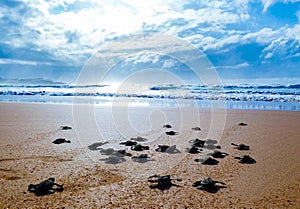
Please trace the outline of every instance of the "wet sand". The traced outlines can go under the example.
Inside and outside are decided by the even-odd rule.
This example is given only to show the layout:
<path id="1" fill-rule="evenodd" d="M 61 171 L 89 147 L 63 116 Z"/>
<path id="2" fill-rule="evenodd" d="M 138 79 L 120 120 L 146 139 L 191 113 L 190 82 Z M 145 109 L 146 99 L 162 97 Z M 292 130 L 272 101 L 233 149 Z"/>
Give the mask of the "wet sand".
<path id="1" fill-rule="evenodd" d="M 192 109 L 167 108 L 163 110 L 133 107 L 130 117 L 134 129 L 128 129 L 128 122 L 122 113 L 122 109 L 111 109 L 103 107 L 95 107 L 93 118 L 82 116 L 82 120 L 74 119 L 79 115 L 71 105 L 0 103 L 0 119 L 0 208 L 189 208 L 300 208 L 300 163 L 299 159 L 300 137 L 300 112 L 227 110 L 225 126 L 221 138 L 217 143 L 229 155 L 219 161 L 218 165 L 204 165 L 194 161 L 213 151 L 204 148 L 200 154 L 190 154 L 185 151 L 190 147 L 189 139 L 206 139 L 214 134 L 210 133 L 211 111 L 202 108 L 197 116 Z M 124 162 L 111 164 L 105 160 L 109 157 L 100 153 L 101 149 L 113 148 L 126 150 L 136 156 L 147 153 L 151 160 L 144 163 L 135 162 L 129 157 L 122 158 Z M 27 191 L 28 184 L 36 184 L 50 177 L 54 177 L 57 183 L 63 184 L 65 191 L 43 196 L 37 196 Z M 151 189 L 146 177 L 154 174 L 169 174 L 173 177 L 184 179 L 182 182 L 174 182 L 174 186 L 165 190 Z M 226 187 L 212 193 L 192 187 L 192 183 L 209 176 L 214 179 L 225 183 Z M 117 144 L 138 135 L 148 140 L 140 143 L 149 146 L 150 150 L 139 152 L 132 151 L 128 148 Z M 154 152 L 158 144 L 176 145 L 180 153 L 174 154 Z M 234 157 L 248 154 L 256 160 L 255 164 L 240 164 Z M 174 136 L 167 136 L 163 127 L 165 123 L 170 123 L 178 134 Z M 250 151 L 238 151 L 231 146 L 232 142 L 250 145 Z M 52 144 L 53 140 L 61 137 L 71 140 L 72 142 L 58 145 Z M 91 149 L 87 148 L 90 144 L 107 141 L 105 145 Z M 62 125 L 70 125 L 72 130 L 60 130 Z M 191 129 L 197 126 L 202 127 L 200 132 Z M 240 122 L 248 123 L 248 126 L 238 126 Z M 216 113 L 224 114 L 223 110 Z"/>

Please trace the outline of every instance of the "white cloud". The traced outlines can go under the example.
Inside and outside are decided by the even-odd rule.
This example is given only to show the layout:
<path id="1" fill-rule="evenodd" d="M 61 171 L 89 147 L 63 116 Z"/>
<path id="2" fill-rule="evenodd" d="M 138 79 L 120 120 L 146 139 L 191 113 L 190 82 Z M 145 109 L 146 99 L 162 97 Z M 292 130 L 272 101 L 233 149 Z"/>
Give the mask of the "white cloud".
<path id="1" fill-rule="evenodd" d="M 205 0 L 198 3 L 202 5 L 200 9 L 188 9 L 184 10 L 183 7 L 187 2 L 178 0 L 155 0 L 151 1 L 127 0 L 112 1 L 106 0 L 101 1 L 93 0 L 55 0 L 51 1 L 35 0 L 23 0 L 29 9 L 27 14 L 23 14 L 21 10 L 10 10 L 4 12 L 17 22 L 21 22 L 21 26 L 17 28 L 10 27 L 7 36 L 0 41 L 14 47 L 24 47 L 29 46 L 41 51 L 48 51 L 55 59 L 68 62 L 74 65 L 82 65 L 88 58 L 88 57 L 109 40 L 131 34 L 139 33 L 144 30 L 156 30 L 165 34 L 177 36 L 180 33 L 186 30 L 192 32 L 186 32 L 185 40 L 204 50 L 223 50 L 229 45 L 234 44 L 254 42 L 264 45 L 266 43 L 266 53 L 270 52 L 277 46 L 281 46 L 286 39 L 299 40 L 299 27 L 288 28 L 287 26 L 279 29 L 264 28 L 253 32 L 230 29 L 226 26 L 242 23 L 247 23 L 251 18 L 249 13 L 249 3 L 253 0 L 237 0 L 231 1 L 227 0 L 213 1 Z M 280 0 L 261 0 L 265 10 L 275 3 Z M 297 2 L 297 0 L 281 0 L 283 3 L 292 2 Z M 0 8 L 0 15 L 5 10 Z"/>
<path id="2" fill-rule="evenodd" d="M 46 62 L 29 61 L 25 60 L 9 59 L 1 59 L 0 57 L 0 65 L 3 64 L 10 64 L 25 65 L 34 65 L 32 66 L 41 65 L 52 65 L 52 63 Z"/>
<path id="3" fill-rule="evenodd" d="M 173 68 L 174 67 L 178 64 L 177 61 L 171 59 L 169 60 L 165 60 L 163 64 L 162 68 Z"/>
<path id="4" fill-rule="evenodd" d="M 274 54 L 269 52 L 265 55 L 265 59 L 271 58 L 273 55 Z"/>
<path id="5" fill-rule="evenodd" d="M 247 62 L 244 62 L 239 64 L 228 66 L 215 66 L 216 69 L 238 69 L 248 67 L 251 65 Z"/>
<path id="6" fill-rule="evenodd" d="M 222 30 L 226 24 L 232 24 L 249 18 L 246 6 L 242 6 L 245 0 L 227 1 L 223 0 L 218 2 L 204 1 L 200 2 L 207 7 L 197 10 L 183 10 L 183 5 L 186 3 L 179 0 L 161 0 L 142 2 L 137 0 L 111 1 L 65 0 L 61 1 L 57 0 L 52 1 L 34 0 L 23 0 L 30 9 L 24 18 L 21 18 L 23 22 L 21 27 L 10 32 L 13 33 L 22 34 L 21 38 L 11 36 L 4 42 L 15 47 L 23 47 L 27 45 L 33 45 L 38 49 L 48 51 L 58 59 L 71 61 L 78 65 L 88 58 L 86 54 L 90 54 L 107 40 L 141 31 L 145 25 L 157 29 L 170 35 L 177 35 L 179 31 L 197 26 L 202 23 L 211 25 L 211 31 L 216 30 Z M 187 22 L 179 27 L 173 25 L 177 19 L 181 19 Z M 21 11 L 16 11 L 8 15 L 17 17 L 15 19 L 20 20 Z M 69 38 L 65 34 L 75 34 L 75 38 L 71 43 Z M 239 8 L 239 13 L 227 10 L 233 8 Z"/>

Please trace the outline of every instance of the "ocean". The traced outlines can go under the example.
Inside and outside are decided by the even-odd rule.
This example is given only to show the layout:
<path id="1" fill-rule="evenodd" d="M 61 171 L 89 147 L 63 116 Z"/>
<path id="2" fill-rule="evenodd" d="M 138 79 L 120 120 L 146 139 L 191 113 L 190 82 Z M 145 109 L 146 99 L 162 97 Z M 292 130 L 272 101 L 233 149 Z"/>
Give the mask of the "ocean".
<path id="1" fill-rule="evenodd" d="M 182 106 L 200 108 L 209 108 L 216 107 L 232 109 L 278 110 L 300 111 L 300 84 L 286 85 L 232 85 L 216 86 L 194 85 L 176 85 L 174 84 L 150 86 L 145 85 L 141 86 L 121 87 L 114 84 L 110 85 L 67 85 L 63 84 L 47 85 L 16 85 L 2 84 L 0 87 L 0 102 L 21 102 L 44 103 L 79 104 L 86 104 L 84 103 L 106 106 L 110 106 L 116 104 L 123 104 L 133 106 L 170 107 Z M 214 105 L 218 103 L 221 105 Z"/>

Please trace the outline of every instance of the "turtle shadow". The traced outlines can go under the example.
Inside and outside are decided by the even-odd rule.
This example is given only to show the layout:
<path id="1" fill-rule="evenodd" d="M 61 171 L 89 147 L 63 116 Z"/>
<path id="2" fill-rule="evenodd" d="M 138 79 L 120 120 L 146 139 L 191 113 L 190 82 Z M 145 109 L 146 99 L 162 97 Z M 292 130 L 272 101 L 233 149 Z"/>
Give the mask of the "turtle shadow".
<path id="1" fill-rule="evenodd" d="M 100 150 L 103 149 L 99 147 L 102 146 L 104 146 L 102 145 L 109 143 L 107 141 L 105 142 L 97 142 L 92 144 L 88 146 L 88 150 L 89 149 L 93 151 Z"/>
<path id="2" fill-rule="evenodd" d="M 52 192 L 51 190 L 42 192 L 34 192 L 35 196 L 39 196 L 37 197 L 41 196 L 44 196 L 54 194 L 56 192 L 61 192 L 65 189 L 59 187 L 57 188 L 52 188 Z"/>
<path id="3" fill-rule="evenodd" d="M 214 185 L 216 186 L 212 186 L 207 188 L 199 189 L 200 190 L 206 191 L 207 192 L 213 194 L 217 193 L 220 189 L 225 188 L 227 188 L 227 186 L 221 185 Z"/>
<path id="4" fill-rule="evenodd" d="M 132 158 L 133 161 L 139 163 L 146 163 L 152 161 L 156 161 L 154 159 L 144 158 L 140 158 L 136 157 L 138 158 Z"/>
<path id="5" fill-rule="evenodd" d="M 149 140 L 147 139 L 139 136 L 135 138 L 131 138 L 130 140 L 140 142 L 145 142 Z"/>
<path id="6" fill-rule="evenodd" d="M 163 191 L 171 189 L 171 187 L 182 187 L 180 188 L 184 187 L 176 184 L 170 183 L 172 184 L 164 185 L 159 185 L 161 184 L 155 185 L 149 185 L 149 188 L 152 189 L 157 189 Z"/>
<path id="7" fill-rule="evenodd" d="M 217 146 L 213 144 L 207 144 L 202 147 L 209 150 L 213 150 L 217 148 Z"/>
<path id="8" fill-rule="evenodd" d="M 100 161 L 103 161 L 107 164 L 118 164 L 122 163 L 126 161 L 124 158 L 125 157 L 111 156 L 109 157 L 104 159 L 100 159 Z"/>
<path id="9" fill-rule="evenodd" d="M 106 155 L 113 155 L 117 153 L 117 151 L 115 149 L 111 148 L 106 149 L 100 148 L 97 149 L 99 150 L 101 154 Z"/>

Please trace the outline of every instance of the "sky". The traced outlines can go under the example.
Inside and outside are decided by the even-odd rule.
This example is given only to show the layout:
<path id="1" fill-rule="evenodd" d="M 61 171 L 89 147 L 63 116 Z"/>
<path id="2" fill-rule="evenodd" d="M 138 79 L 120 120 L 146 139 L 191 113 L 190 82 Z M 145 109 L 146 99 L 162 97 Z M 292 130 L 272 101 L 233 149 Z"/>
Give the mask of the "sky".
<path id="1" fill-rule="evenodd" d="M 300 0 L 217 0 L 213 1 L 207 0 L 198 1 L 194 0 L 153 0 L 149 1 L 129 0 L 0 0 L 0 77 L 6 79 L 32 79 L 41 78 L 55 81 L 74 82 L 89 59 L 104 46 L 119 40 L 139 34 L 157 33 L 176 37 L 198 49 L 206 55 L 223 81 L 236 80 L 248 81 L 252 79 L 257 81 L 270 80 L 276 83 L 286 82 L 295 83 L 300 83 Z M 161 56 L 146 56 L 141 55 L 127 63 L 119 65 L 120 71 L 135 67 L 149 66 L 149 64 L 158 64 L 167 69 L 177 69 L 180 75 L 182 64 Z"/>

